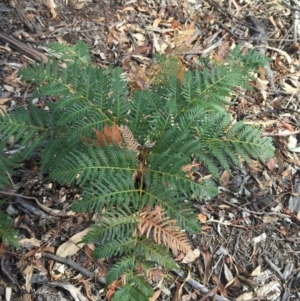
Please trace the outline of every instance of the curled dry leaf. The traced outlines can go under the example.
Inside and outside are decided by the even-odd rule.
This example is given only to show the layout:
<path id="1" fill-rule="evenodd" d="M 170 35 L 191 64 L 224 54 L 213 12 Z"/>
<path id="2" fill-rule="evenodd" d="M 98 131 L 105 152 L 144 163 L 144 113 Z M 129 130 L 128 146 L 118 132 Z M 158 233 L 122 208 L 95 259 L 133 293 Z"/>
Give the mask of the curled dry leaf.
<path id="1" fill-rule="evenodd" d="M 195 250 L 188 252 L 184 258 L 183 257 L 182 263 L 191 263 L 196 260 L 199 256 L 200 255 L 200 251 L 199 249 L 195 249 Z"/>
<path id="2" fill-rule="evenodd" d="M 54 4 L 54 0 L 47 0 L 47 5 L 50 10 L 51 16 L 52 14 L 52 19 L 54 19 L 58 16 L 57 15 L 55 8 L 57 7 L 55 3 Z"/>
<path id="3" fill-rule="evenodd" d="M 272 158 L 267 162 L 267 166 L 270 171 L 273 171 L 275 167 L 276 162 L 274 157 Z"/>
<path id="4" fill-rule="evenodd" d="M 160 295 L 162 290 L 160 289 L 158 289 L 158 290 L 154 292 L 153 296 L 150 298 L 149 297 L 149 301 L 156 301 Z"/>
<path id="5" fill-rule="evenodd" d="M 71 8 L 78 10 L 82 9 L 85 5 L 86 4 L 86 0 L 70 0 L 69 4 Z"/>
<path id="6" fill-rule="evenodd" d="M 198 218 L 201 223 L 205 223 L 207 220 L 207 216 L 205 214 L 199 213 L 198 216 Z"/>
<path id="7" fill-rule="evenodd" d="M 227 281 L 229 282 L 233 280 L 234 278 L 234 277 L 231 271 L 228 267 L 226 263 L 224 263 L 224 274 L 226 278 Z"/>
<path id="8" fill-rule="evenodd" d="M 82 243 L 78 244 L 82 239 L 88 232 L 91 229 L 89 228 L 86 229 L 74 235 L 66 242 L 61 245 L 57 250 L 56 255 L 62 257 L 70 256 L 75 254 L 86 244 Z"/>
<path id="9" fill-rule="evenodd" d="M 250 275 L 253 277 L 258 276 L 261 272 L 261 267 L 259 264 L 252 272 Z"/>
<path id="10" fill-rule="evenodd" d="M 220 178 L 221 185 L 225 187 L 227 186 L 230 180 L 230 173 L 226 170 L 225 169 Z"/>

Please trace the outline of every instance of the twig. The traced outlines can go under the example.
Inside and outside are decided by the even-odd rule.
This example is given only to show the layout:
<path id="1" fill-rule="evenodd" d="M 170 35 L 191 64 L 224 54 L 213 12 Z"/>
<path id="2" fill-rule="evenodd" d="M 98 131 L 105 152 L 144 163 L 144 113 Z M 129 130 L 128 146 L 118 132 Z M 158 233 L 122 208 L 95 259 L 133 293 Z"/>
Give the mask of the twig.
<path id="1" fill-rule="evenodd" d="M 223 200 L 222 202 L 223 202 L 229 205 L 244 211 L 255 215 L 270 215 L 277 216 L 283 218 L 291 218 L 291 216 L 289 215 L 276 212 L 258 212 L 249 210 L 245 208 L 241 208 L 240 206 L 233 204 L 227 201 Z"/>
<path id="2" fill-rule="evenodd" d="M 100 283 L 102 284 L 106 284 L 106 280 L 104 277 L 100 277 L 95 274 L 95 273 L 90 271 L 71 260 L 67 258 L 60 257 L 50 253 L 45 253 L 44 252 L 43 257 L 65 264 L 81 273 L 84 277 L 91 278 L 96 280 Z M 210 290 L 203 285 L 191 278 L 190 278 L 186 281 L 195 288 L 200 290 L 202 293 L 207 294 L 211 292 L 211 290 Z M 214 295 L 216 301 L 229 301 L 232 299 L 228 299 L 217 295 Z M 187 278 L 184 274 L 177 271 L 173 271 L 175 272 L 182 278 Z"/>
<path id="3" fill-rule="evenodd" d="M 230 226 L 240 228 L 247 230 L 249 230 L 247 227 L 243 226 L 230 223 L 227 223 L 221 222 L 217 220 L 209 220 L 206 222 L 204 223 L 207 224 L 214 222 L 225 226 Z"/>
<path id="4" fill-rule="evenodd" d="M 211 293 L 211 297 L 212 295 L 216 301 L 229 301 L 233 299 L 228 299 L 218 295 L 214 293 L 203 285 L 191 278 L 190 277 L 187 281 L 190 285 L 199 290 L 201 293 L 206 294 Z M 179 271 L 173 271 L 177 274 L 182 278 L 186 278 L 186 275 L 183 273 L 177 272 Z"/>
<path id="5" fill-rule="evenodd" d="M 48 285 L 55 286 L 64 288 L 64 289 L 69 291 L 69 292 L 73 298 L 74 301 L 86 301 L 90 300 L 81 294 L 78 288 L 76 288 L 73 284 L 57 282 L 50 282 L 46 284 Z"/>
<path id="6" fill-rule="evenodd" d="M 106 284 L 106 280 L 104 277 L 100 277 L 98 276 L 93 272 L 92 272 L 76 263 L 70 259 L 62 257 L 49 253 L 44 253 L 43 256 L 44 257 L 67 265 L 72 268 L 76 270 L 80 273 L 85 277 L 94 279 L 98 281 L 99 283 Z"/>
<path id="7" fill-rule="evenodd" d="M 11 284 L 15 283 L 15 282 L 11 275 L 10 276 L 11 272 L 7 271 L 5 267 L 5 260 L 6 260 L 3 256 L 1 259 L 1 270 L 4 275 L 8 278 L 11 283 Z"/>
<path id="8" fill-rule="evenodd" d="M 282 281 L 285 281 L 283 274 L 281 273 L 277 266 L 275 266 L 273 262 L 266 256 L 264 254 L 264 258 L 267 263 L 271 268 L 272 270 L 276 272 Z"/>
<path id="9" fill-rule="evenodd" d="M 219 47 L 219 46 L 224 38 L 228 35 L 226 34 L 224 34 L 218 41 L 207 48 L 203 50 L 194 52 L 191 50 L 190 52 L 186 52 L 180 53 L 178 54 L 187 55 L 196 55 L 200 54 L 204 55 L 211 52 L 214 49 L 218 47 Z"/>
<path id="10" fill-rule="evenodd" d="M 273 133 L 262 133 L 262 136 L 288 136 L 300 133 L 300 130 L 296 130 L 298 131 L 289 132 Z"/>
<path id="11" fill-rule="evenodd" d="M 45 63 L 49 61 L 48 60 L 47 56 L 35 49 L 5 34 L 1 32 L 0 33 L 0 40 L 2 40 L 5 42 L 10 44 L 11 46 L 19 51 L 24 53 L 32 58 L 37 61 L 41 61 Z"/>
<path id="12" fill-rule="evenodd" d="M 51 215 L 57 216 L 60 217 L 69 217 L 71 216 L 66 214 L 53 212 L 53 209 L 49 208 L 46 206 L 42 205 L 36 197 L 32 197 L 23 195 L 24 194 L 19 194 L 2 191 L 0 191 L 0 194 L 9 196 L 18 197 L 22 197 L 20 198 L 35 200 L 35 201 L 40 208 Z"/>

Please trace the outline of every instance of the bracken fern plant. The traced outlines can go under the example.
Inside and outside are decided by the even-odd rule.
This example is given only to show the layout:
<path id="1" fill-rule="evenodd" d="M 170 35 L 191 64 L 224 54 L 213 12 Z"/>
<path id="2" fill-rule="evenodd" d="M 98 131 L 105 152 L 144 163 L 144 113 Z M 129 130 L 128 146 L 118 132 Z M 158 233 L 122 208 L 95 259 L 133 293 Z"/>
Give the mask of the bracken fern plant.
<path id="1" fill-rule="evenodd" d="M 107 286 L 122 278 L 124 282 L 114 294 L 113 300 L 147 300 L 154 293 L 146 277 L 152 269 L 158 266 L 167 269 L 180 270 L 168 251 L 188 253 L 192 248 L 184 232 L 199 233 L 201 229 L 191 203 L 208 200 L 218 194 L 216 180 L 224 169 L 228 170 L 233 166 L 241 166 L 241 161 L 249 162 L 253 158 L 263 162 L 274 154 L 270 138 L 261 138 L 261 129 L 238 122 L 233 124 L 225 106 L 235 87 L 249 88 L 249 81 L 258 68 L 266 63 L 266 59 L 251 49 L 244 56 L 237 47 L 230 54 L 225 65 L 213 64 L 201 70 L 187 71 L 181 76 L 165 71 L 176 67 L 173 60 L 165 61 L 163 80 L 156 81 L 149 90 L 129 92 L 126 76 L 120 68 L 99 68 L 93 65 L 87 46 L 81 40 L 74 46 L 55 44 L 50 46 L 56 57 L 45 64 L 34 64 L 20 70 L 21 77 L 36 87 L 35 94 L 46 102 L 46 108 L 39 108 L 33 105 L 16 109 L 0 117 L 1 148 L 10 139 L 23 150 L 12 155 L 2 157 L 0 180 L 3 184 L 6 180 L 6 171 L 11 171 L 21 162 L 31 157 L 33 153 L 39 151 L 41 171 L 60 184 L 79 185 L 82 189 L 81 198 L 73 203 L 73 209 L 78 212 L 97 211 L 101 217 L 83 241 L 97 244 L 93 255 L 97 258 L 113 258 L 114 264 L 106 275 Z M 204 167 L 205 173 L 199 177 L 195 176 L 200 166 Z"/>

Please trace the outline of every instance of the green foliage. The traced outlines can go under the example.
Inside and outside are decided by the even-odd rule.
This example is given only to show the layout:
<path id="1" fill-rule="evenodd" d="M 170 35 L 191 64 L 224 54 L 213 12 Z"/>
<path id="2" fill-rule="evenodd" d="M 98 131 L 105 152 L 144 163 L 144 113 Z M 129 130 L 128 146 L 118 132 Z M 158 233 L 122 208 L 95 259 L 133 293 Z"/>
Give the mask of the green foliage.
<path id="1" fill-rule="evenodd" d="M 6 245 L 11 245 L 17 248 L 19 248 L 19 246 L 17 238 L 17 232 L 14 228 L 14 225 L 13 220 L 4 213 L 0 211 L 0 238 L 3 244 Z M 4 202 L 5 201 L 0 201 L 0 206 L 2 206 Z"/>
<path id="2" fill-rule="evenodd" d="M 192 206 L 192 201 L 205 201 L 219 193 L 215 181 L 224 169 L 230 169 L 232 165 L 241 166 L 241 159 L 249 163 L 250 158 L 264 161 L 273 155 L 272 141 L 268 138 L 262 138 L 260 129 L 239 122 L 233 125 L 224 107 L 235 86 L 248 88 L 252 73 L 267 61 L 258 53 L 252 50 L 243 56 L 237 47 L 230 55 L 227 63 L 222 66 L 215 64 L 200 71 L 186 71 L 182 78 L 178 77 L 171 64 L 179 64 L 177 59 L 166 60 L 163 80 L 153 81 L 152 90 L 135 91 L 131 98 L 124 73 L 120 68 L 100 69 L 93 65 L 86 45 L 79 40 L 76 46 L 56 45 L 50 46 L 56 59 L 51 60 L 46 64 L 35 64 L 19 70 L 23 78 L 37 86 L 35 94 L 45 102 L 47 110 L 30 105 L 0 117 L 1 148 L 13 136 L 16 144 L 25 149 L 0 163 L 10 168 L 17 167 L 17 163 L 30 157 L 33 151 L 38 149 L 41 157 L 41 169 L 52 179 L 64 184 L 79 185 L 84 190 L 81 199 L 72 204 L 75 211 L 101 211 L 101 218 L 85 238 L 85 242 L 94 242 L 99 245 L 94 254 L 97 258 L 110 257 L 118 259 L 107 275 L 108 285 L 122 275 L 126 275 L 126 285 L 115 293 L 114 300 L 138 300 L 148 300 L 152 292 L 144 277 L 148 268 L 158 264 L 167 269 L 179 269 L 167 250 L 163 247 L 145 230 L 138 227 L 144 211 L 150 212 L 159 205 L 166 213 L 168 218 L 178 221 L 176 225 L 188 231 L 198 233 L 201 229 Z M 211 176 L 198 180 L 193 177 L 192 161 L 200 162 Z M 5 182 L 5 174 L 0 174 L 1 184 Z M 164 242 L 171 249 L 171 242 Z M 122 139 L 113 138 L 118 134 Z"/>

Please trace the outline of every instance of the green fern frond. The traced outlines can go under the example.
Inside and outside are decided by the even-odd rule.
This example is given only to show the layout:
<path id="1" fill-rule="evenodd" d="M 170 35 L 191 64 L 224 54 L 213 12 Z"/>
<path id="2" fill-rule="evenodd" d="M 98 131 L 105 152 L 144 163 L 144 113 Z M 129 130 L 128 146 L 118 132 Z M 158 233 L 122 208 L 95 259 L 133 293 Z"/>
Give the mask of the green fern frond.
<path id="1" fill-rule="evenodd" d="M 246 53 L 241 54 L 241 47 L 239 46 L 235 46 L 237 47 L 233 48 L 229 55 L 227 59 L 227 63 L 229 67 L 234 66 L 232 65 L 237 66 L 246 71 L 249 72 L 253 71 L 255 72 L 259 71 L 257 69 L 264 66 L 271 61 L 271 59 L 265 56 L 260 52 L 255 50 L 255 48 L 249 49 L 248 49 Z"/>
<path id="2" fill-rule="evenodd" d="M 133 234 L 136 229 L 137 225 L 137 215 L 132 213 L 129 209 L 125 210 L 119 209 L 116 208 L 113 212 L 107 212 L 103 214 L 97 223 L 89 232 L 84 238 L 84 242 L 95 242 L 100 244 L 109 242 L 113 242 L 117 240 L 122 239 L 126 237 L 129 238 L 133 237 Z"/>
<path id="3" fill-rule="evenodd" d="M 1 137 L 2 141 L 13 141 L 12 145 L 17 144 L 22 151 L 23 158 L 25 158 L 30 154 L 46 140 L 50 134 L 48 128 L 50 119 L 46 111 L 42 111 L 34 106 L 30 106 L 28 110 L 21 108 L 13 114 L 8 114 L 0 115 L 0 121 Z"/>
<path id="4" fill-rule="evenodd" d="M 126 272 L 130 270 L 134 270 L 136 267 L 136 257 L 134 253 L 132 256 L 124 256 L 119 259 L 108 272 L 106 276 L 106 281 L 107 285 L 111 284 L 114 280 L 118 279 L 121 275 L 125 274 Z"/>
<path id="5" fill-rule="evenodd" d="M 146 261 L 151 262 L 152 262 L 152 266 L 146 265 L 145 266 L 145 262 L 144 262 L 140 264 L 144 267 L 144 271 L 146 271 L 150 268 L 154 266 L 153 262 L 154 263 L 158 264 L 170 270 L 180 270 L 179 266 L 178 265 L 174 260 L 173 258 L 164 246 L 156 244 L 153 240 L 142 238 L 144 239 L 139 239 L 139 240 L 136 246 L 136 254 L 140 254 L 144 257 Z"/>
<path id="6" fill-rule="evenodd" d="M 93 253 L 93 255 L 96 259 L 107 258 L 113 256 L 120 256 L 134 252 L 136 249 L 136 238 L 133 237 L 129 238 L 123 238 L 117 239 L 110 241 L 104 243 L 106 244 L 98 246 Z M 93 241 L 94 243 L 94 238 Z"/>
<path id="7" fill-rule="evenodd" d="M 130 272 L 125 274 L 126 278 L 126 282 L 131 285 L 138 289 L 141 293 L 143 295 L 148 298 L 147 301 L 153 294 L 153 289 L 145 279 L 145 277 L 142 277 L 135 274 L 135 273 Z"/>
<path id="8" fill-rule="evenodd" d="M 89 145 L 86 143 L 84 152 L 80 150 L 75 150 L 69 154 L 69 156 L 58 166 L 51 172 L 51 177 L 62 183 L 72 183 L 76 180 L 77 183 L 83 185 L 88 181 L 96 184 L 99 177 L 103 179 L 108 179 L 117 185 L 118 181 L 110 180 L 115 177 L 123 177 L 125 181 L 122 183 L 128 182 L 131 178 L 136 166 L 136 158 L 134 153 L 127 149 L 121 149 L 120 147 L 107 145 L 101 147 Z M 132 188 L 132 180 L 130 180 L 130 185 Z M 129 189 L 128 184 L 126 189 Z"/>
<path id="9" fill-rule="evenodd" d="M 115 293 L 113 297 L 112 301 L 149 301 L 149 296 L 150 298 L 153 294 L 153 290 L 152 289 L 152 293 L 150 296 L 143 294 L 141 290 L 132 285 L 126 285 Z"/>
<path id="10" fill-rule="evenodd" d="M 17 239 L 17 235 L 18 233 L 14 228 L 13 220 L 6 214 L 0 211 L 0 238 L 4 245 L 9 246 L 7 245 L 11 245 L 17 248 L 19 248 L 18 240 Z M 4 201 L 0 201 L 0 206 L 3 202 Z"/>
<path id="11" fill-rule="evenodd" d="M 0 170 L 3 172 L 0 172 L 0 190 L 3 185 L 8 184 L 6 185 L 11 185 L 10 179 L 8 175 L 12 175 L 14 172 L 14 170 L 15 166 L 21 162 L 22 162 L 22 159 L 18 161 L 16 157 L 13 157 L 13 158 L 3 155 L 1 156 L 0 157 Z M 0 147 L 4 145 L 2 144 L 0 144 Z M 2 149 L 4 148 L 3 146 Z"/>
<path id="12" fill-rule="evenodd" d="M 96 257 L 120 257 L 107 275 L 109 284 L 122 275 L 127 275 L 129 283 L 115 293 L 114 300 L 146 300 L 150 294 L 149 286 L 143 287 L 137 272 L 141 269 L 145 275 L 148 268 L 158 264 L 166 268 L 179 268 L 164 247 L 155 244 L 151 235 L 138 237 L 138 219 L 141 212 L 150 211 L 159 204 L 169 218 L 176 220 L 178 227 L 198 234 L 201 229 L 192 205 L 192 201 L 204 201 L 218 194 L 216 182 L 222 171 L 241 164 L 241 160 L 249 162 L 252 158 L 263 161 L 273 156 L 272 139 L 261 137 L 261 129 L 238 122 L 233 125 L 224 105 L 228 102 L 236 85 L 247 89 L 253 73 L 268 61 L 252 49 L 244 55 L 239 48 L 234 49 L 224 65 L 209 64 L 202 70 L 188 71 L 183 75 L 184 67 L 178 57 L 163 60 L 158 82 L 154 82 L 151 90 L 136 91 L 130 94 L 124 72 L 119 68 L 100 69 L 91 64 L 91 57 L 85 44 L 80 41 L 74 46 L 57 44 L 49 46 L 55 58 L 44 64 L 35 64 L 19 70 L 22 78 L 36 85 L 35 97 L 52 100 L 45 103 L 47 110 L 30 106 L 26 109 L 18 108 L 8 114 L 0 115 L 1 148 L 14 137 L 14 143 L 23 151 L 3 158 L 4 162 L 0 162 L 0 185 L 5 182 L 6 171 L 10 172 L 35 151 L 40 154 L 42 171 L 61 184 L 79 185 L 83 191 L 80 199 L 73 203 L 75 211 L 102 211 L 100 219 L 85 238 L 84 242 L 93 242 L 99 244 L 95 252 Z M 203 178 L 197 179 L 184 171 L 183 167 L 189 165 L 194 159 L 208 170 Z M 127 131 L 118 142 L 103 134 L 112 124 Z"/>
<path id="13" fill-rule="evenodd" d="M 76 44 L 77 45 L 71 46 L 73 45 L 67 45 L 59 43 L 53 43 L 48 45 L 49 51 L 50 54 L 55 57 L 68 62 L 72 62 L 74 60 L 80 60 L 81 64 L 83 65 L 87 65 L 91 63 L 91 58 L 89 54 L 89 50 L 87 44 L 86 44 L 80 40 L 78 40 Z"/>

